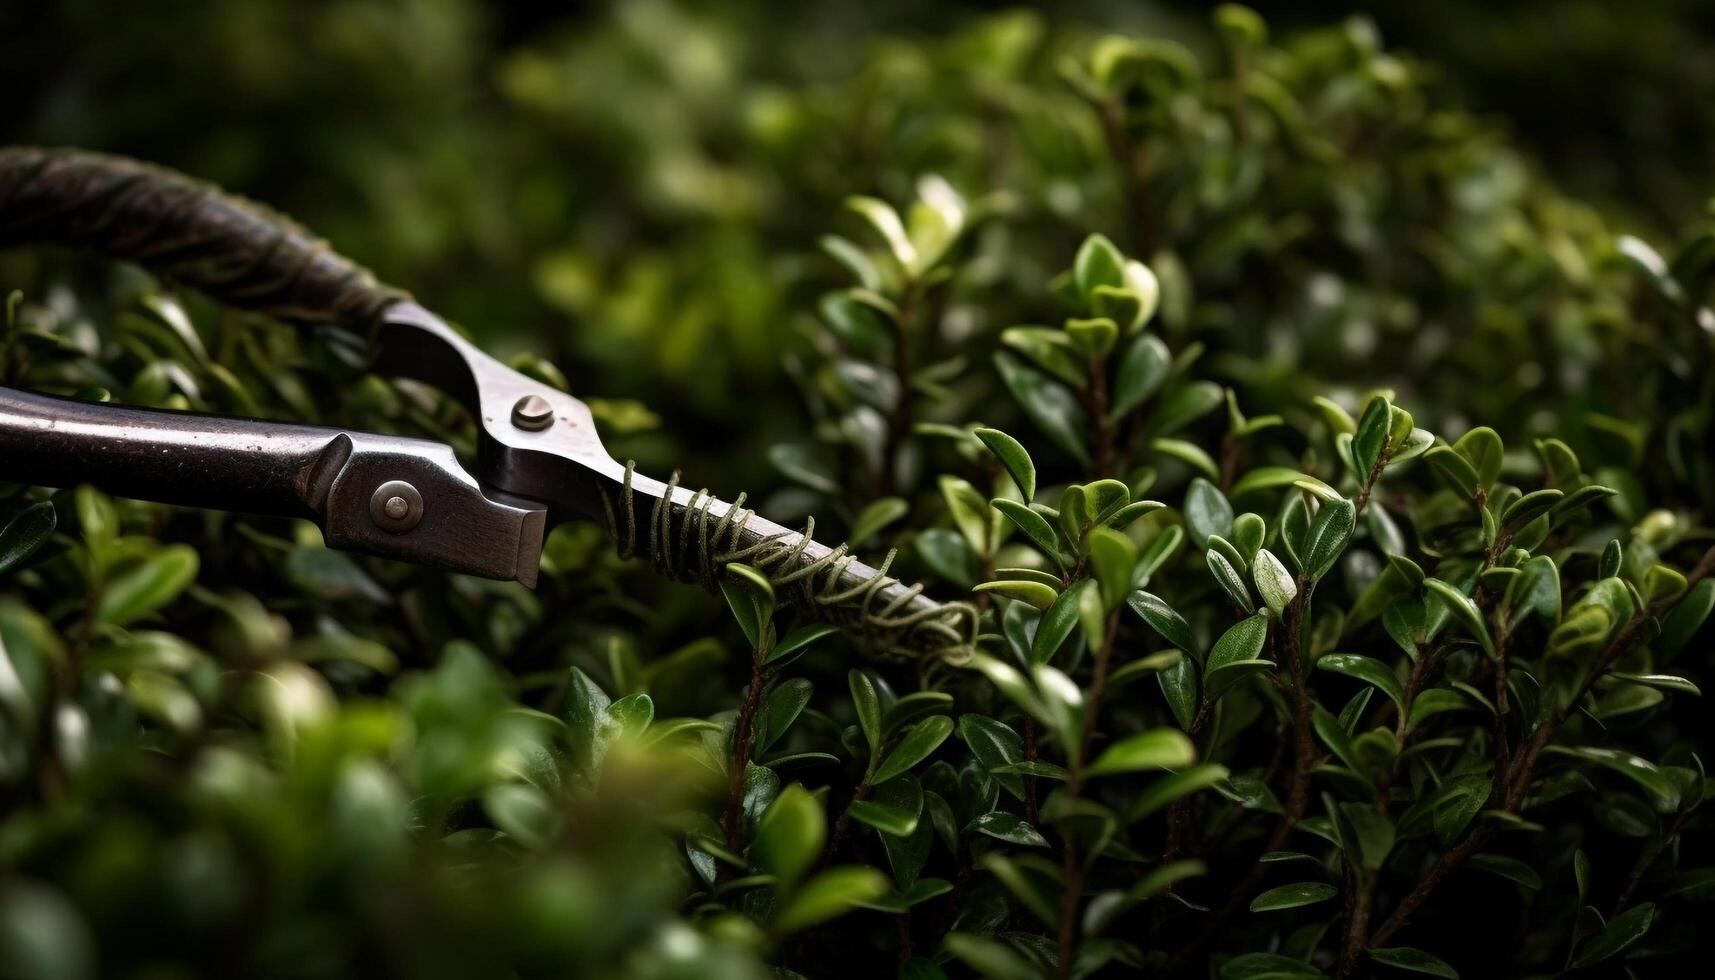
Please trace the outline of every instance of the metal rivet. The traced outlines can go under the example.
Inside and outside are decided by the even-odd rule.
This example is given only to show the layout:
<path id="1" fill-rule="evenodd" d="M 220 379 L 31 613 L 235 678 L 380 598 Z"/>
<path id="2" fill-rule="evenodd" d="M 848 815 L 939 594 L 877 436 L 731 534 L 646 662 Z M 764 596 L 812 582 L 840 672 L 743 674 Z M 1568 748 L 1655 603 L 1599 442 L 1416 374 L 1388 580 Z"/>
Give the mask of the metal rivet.
<path id="1" fill-rule="evenodd" d="M 513 407 L 511 419 L 514 426 L 525 431 L 541 431 L 551 426 L 554 421 L 553 407 L 548 400 L 539 395 L 528 395 L 518 400 Z"/>
<path id="2" fill-rule="evenodd" d="M 412 485 L 404 481 L 388 481 L 376 489 L 372 496 L 369 509 L 373 521 L 381 528 L 393 533 L 402 533 L 416 526 L 423 516 L 424 509 L 421 495 Z"/>

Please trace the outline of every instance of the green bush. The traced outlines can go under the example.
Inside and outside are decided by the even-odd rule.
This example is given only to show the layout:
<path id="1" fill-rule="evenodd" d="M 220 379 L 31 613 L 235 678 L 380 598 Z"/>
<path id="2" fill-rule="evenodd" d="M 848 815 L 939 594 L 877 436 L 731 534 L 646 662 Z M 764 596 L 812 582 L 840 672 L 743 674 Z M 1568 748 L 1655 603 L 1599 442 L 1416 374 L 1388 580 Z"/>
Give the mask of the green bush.
<path id="1" fill-rule="evenodd" d="M 984 612 L 981 642 L 934 659 L 886 660 L 805 621 L 753 569 L 727 567 L 718 601 L 653 580 L 587 524 L 553 533 L 537 591 L 329 552 L 312 526 L 0 484 L 0 974 L 67 978 L 97 975 L 899 976 L 1476 976 L 1691 969 L 1710 892 L 1698 682 L 1709 667 L 1715 230 L 1695 224 L 1668 258 L 1557 193 L 1487 127 L 1448 103 L 1428 66 L 1385 51 L 1362 20 L 1276 42 L 1248 10 L 1218 10 L 1204 57 L 1162 36 L 1103 37 L 1021 12 L 978 21 L 952 36 L 878 45 L 847 78 L 785 90 L 688 55 L 665 77 L 639 69 L 685 13 L 643 4 L 592 38 L 549 39 L 505 62 L 499 90 L 569 140 L 598 117 L 598 159 L 649 163 L 612 180 L 639 222 L 700 217 L 662 249 L 524 229 L 539 303 L 611 328 L 564 344 L 576 391 L 647 400 L 591 400 L 615 450 L 714 482 L 774 466 L 764 512 L 780 520 L 815 512 L 869 558 L 894 549 L 939 599 L 970 599 Z M 32 289 L 6 307 L 0 383 L 118 402 L 313 421 L 471 443 L 469 421 L 431 392 L 361 375 L 321 338 L 222 312 L 125 270 L 103 279 L 46 254 L 7 266 Z M 562 204 L 578 166 L 520 149 L 521 185 Z M 781 343 L 790 397 L 735 398 L 740 379 L 777 378 Z M 735 459 L 714 458 L 678 425 L 734 432 Z M 450 305 L 475 322 L 486 299 L 447 286 Z M 686 52 L 737 42 L 715 30 L 687 34 Z M 588 102 L 592 76 L 634 96 Z M 521 355 L 520 368 L 556 381 L 553 363 Z"/>

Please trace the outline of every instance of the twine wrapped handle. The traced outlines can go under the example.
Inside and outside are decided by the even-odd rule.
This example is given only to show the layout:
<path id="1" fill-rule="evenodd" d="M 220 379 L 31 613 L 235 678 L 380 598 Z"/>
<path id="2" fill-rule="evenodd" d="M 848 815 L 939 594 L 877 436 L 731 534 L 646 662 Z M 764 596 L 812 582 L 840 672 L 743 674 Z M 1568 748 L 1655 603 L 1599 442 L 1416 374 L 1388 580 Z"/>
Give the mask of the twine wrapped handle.
<path id="1" fill-rule="evenodd" d="M 409 298 L 407 293 L 379 283 L 369 271 L 336 253 L 326 243 L 283 214 L 172 170 L 124 157 L 75 150 L 13 147 L 0 148 L 0 246 L 57 245 L 87 248 L 116 259 L 134 261 L 172 281 L 200 291 L 225 304 L 299 324 L 334 323 L 365 330 L 376 324 L 387 307 Z"/>

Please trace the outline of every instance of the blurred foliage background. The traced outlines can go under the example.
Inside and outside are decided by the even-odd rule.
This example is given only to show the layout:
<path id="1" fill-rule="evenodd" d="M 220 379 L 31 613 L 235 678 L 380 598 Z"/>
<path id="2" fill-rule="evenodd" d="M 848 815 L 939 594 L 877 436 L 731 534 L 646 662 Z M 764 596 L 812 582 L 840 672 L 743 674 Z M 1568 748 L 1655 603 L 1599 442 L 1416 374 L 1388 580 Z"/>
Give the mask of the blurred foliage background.
<path id="1" fill-rule="evenodd" d="M 735 485 L 761 486 L 763 450 L 798 411 L 778 354 L 835 270 L 814 245 L 850 192 L 902 199 L 921 172 L 940 172 L 969 195 L 997 185 L 1017 191 L 1026 221 L 1011 225 L 980 299 L 991 317 L 1007 316 L 997 297 L 1052 266 L 1122 194 L 1095 119 L 1056 75 L 1059 58 L 1109 31 L 1179 40 L 1204 60 L 1218 60 L 1219 44 L 1198 4 L 1059 3 L 1052 14 L 986 14 L 972 4 L 676 4 L 661 0 L 551 8 L 454 0 L 136 4 L 10 4 L 0 16 L 0 130 L 9 141 L 86 146 L 160 161 L 276 204 L 501 350 L 527 349 L 561 362 L 584 395 L 646 399 L 672 431 L 620 447 L 645 461 L 732 474 Z M 1643 5 L 1541 1 L 1499 6 L 1474 2 L 1381 4 L 1368 22 L 1402 59 L 1419 94 L 1401 119 L 1383 119 L 1390 108 L 1326 106 L 1377 132 L 1439 133 L 1467 158 L 1418 161 L 1464 168 L 1459 202 L 1483 237 L 1518 219 L 1578 238 L 1601 228 L 1549 188 L 1563 187 L 1626 230 L 1665 240 L 1703 212 L 1709 189 L 1701 164 L 1715 147 L 1711 11 L 1692 0 Z M 1261 6 L 1279 34 L 1336 21 L 1355 8 L 1337 2 Z M 1382 295 L 1364 317 L 1407 329 L 1439 311 L 1396 308 Z M 1204 239 L 1225 214 L 1219 206 L 1180 224 L 1179 240 Z M 1403 171 L 1377 173 L 1364 193 L 1397 194 Z M 735 385 L 770 398 L 735 416 Z M 1252 239 L 1226 245 L 1266 259 L 1270 244 Z M 1342 228 L 1347 243 L 1399 227 Z M 1414 222 L 1419 215 L 1357 215 L 1352 220 Z M 1460 299 L 1482 292 L 1486 283 L 1453 282 Z M 717 461 L 700 454 L 710 445 L 735 448 Z"/>
<path id="2" fill-rule="evenodd" d="M 1265 4 L 1270 45 L 1221 36 L 1198 4 L 1077 1 L 1044 12 L 925 2 L 486 4 L 470 0 L 64 2 L 0 7 L 0 142 L 82 146 L 159 161 L 282 208 L 503 355 L 556 364 L 597 410 L 614 454 L 731 496 L 750 488 L 780 521 L 815 510 L 837 538 L 875 494 L 864 439 L 841 427 L 855 399 L 832 376 L 827 293 L 851 280 L 818 241 L 868 232 L 843 202 L 864 193 L 904 206 L 933 173 L 990 214 L 973 225 L 928 337 L 946 391 L 917 420 L 1027 428 L 989 366 L 998 333 L 1051 307 L 1047 285 L 1090 232 L 1104 232 L 1161 276 L 1160 332 L 1206 376 L 1245 391 L 1245 411 L 1314 420 L 1313 394 L 1357 406 L 1359 392 L 1386 385 L 1437 433 L 1493 424 L 1528 468 L 1531 436 L 1566 438 L 1629 525 L 1657 506 L 1707 514 L 1711 493 L 1708 293 L 1715 267 L 1707 161 L 1715 151 L 1715 14 L 1702 3 L 1446 2 Z M 541 593 L 329 555 L 306 529 L 84 497 L 57 501 L 77 527 L 19 579 L 30 601 L 0 600 L 0 634 L 18 677 L 0 677 L 0 697 L 40 705 L 69 646 L 127 687 L 86 679 L 79 701 L 113 708 L 109 727 L 86 732 L 104 789 L 35 810 L 32 785 L 6 784 L 0 947 L 38 975 L 88 976 L 99 932 L 106 970 L 140 975 L 330 975 L 368 969 L 414 975 L 756 975 L 739 917 L 693 931 L 680 918 L 686 862 L 638 813 L 671 813 L 711 794 L 705 766 L 645 760 L 621 786 L 578 794 L 563 786 L 556 724 L 532 710 L 565 701 L 575 662 L 617 698 L 647 689 L 658 719 L 726 710 L 746 668 L 715 601 L 622 567 L 594 527 L 555 535 Z M 332 357 L 281 332 L 242 333 L 201 299 L 183 296 L 188 318 L 137 273 L 61 253 L 0 253 L 0 289 L 24 289 L 27 321 L 70 342 L 33 366 L 58 387 L 106 386 L 128 400 L 436 433 L 456 421 L 376 383 L 341 387 Z M 943 520 L 930 475 L 947 460 L 917 457 L 889 488 L 913 504 L 913 527 Z M 1103 80 L 1102 37 L 1118 33 L 1150 43 L 1138 75 Z M 214 353 L 179 350 L 171 332 L 194 320 Z M 132 605 L 78 612 L 123 581 Z M 819 719 L 814 747 L 837 746 L 842 717 Z M 124 573 L 104 581 L 103 526 Z M 149 364 L 181 356 L 191 382 Z M 837 690 L 845 659 L 815 662 Z M 199 544 L 186 580 L 179 540 Z M 209 365 L 232 354 L 230 387 Z M 794 962 L 828 965 L 801 944 Z M 1044 482 L 1073 470 L 1047 461 Z"/>

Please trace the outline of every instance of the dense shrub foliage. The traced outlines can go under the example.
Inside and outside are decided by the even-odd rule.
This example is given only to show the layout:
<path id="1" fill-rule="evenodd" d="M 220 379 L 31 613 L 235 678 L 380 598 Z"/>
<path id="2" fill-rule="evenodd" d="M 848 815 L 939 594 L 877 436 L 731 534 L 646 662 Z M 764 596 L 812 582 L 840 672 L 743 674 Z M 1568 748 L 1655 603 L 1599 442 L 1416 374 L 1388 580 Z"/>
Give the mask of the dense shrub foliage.
<path id="1" fill-rule="evenodd" d="M 0 971 L 12 975 L 837 976 L 1480 976 L 1691 969 L 1712 886 L 1698 689 L 1709 667 L 1715 225 L 1694 222 L 1678 244 L 1653 248 L 1553 190 L 1487 126 L 1449 104 L 1432 69 L 1385 49 L 1363 20 L 1276 41 L 1249 10 L 1220 8 L 1202 54 L 1162 36 L 1101 36 L 1012 12 L 940 37 L 877 46 L 850 77 L 791 89 L 728 72 L 719 31 L 664 48 L 684 13 L 640 3 L 598 35 L 545 40 L 502 66 L 497 90 L 582 159 L 521 150 L 517 182 L 480 182 L 445 160 L 411 161 L 535 255 L 519 290 L 581 326 L 517 366 L 592 399 L 614 451 L 733 496 L 755 474 L 776 520 L 814 513 L 868 557 L 896 548 L 939 598 L 973 600 L 985 613 L 982 642 L 935 659 L 884 660 L 796 616 L 751 569 L 729 566 L 718 599 L 654 581 L 589 525 L 554 532 L 537 591 L 329 552 L 309 526 L 0 483 Z M 139 276 L 43 254 L 9 258 L 0 383 L 121 402 L 316 421 L 470 443 L 469 422 L 431 392 L 366 376 L 326 338 L 224 312 Z M 505 345 L 490 304 L 409 250 L 445 231 L 394 214 L 415 232 L 331 234 L 358 257 L 424 274 L 422 289 Z M 554 215 L 607 209 L 564 232 Z M 650 246 L 646 225 L 683 229 Z"/>

